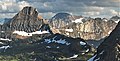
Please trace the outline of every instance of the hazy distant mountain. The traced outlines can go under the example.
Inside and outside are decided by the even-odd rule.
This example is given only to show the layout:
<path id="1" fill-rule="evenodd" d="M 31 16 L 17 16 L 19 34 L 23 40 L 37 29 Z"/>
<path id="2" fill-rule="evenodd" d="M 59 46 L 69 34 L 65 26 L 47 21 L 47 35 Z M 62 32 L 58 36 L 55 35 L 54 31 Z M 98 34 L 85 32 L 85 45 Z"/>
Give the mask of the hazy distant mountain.
<path id="1" fill-rule="evenodd" d="M 56 28 L 60 28 L 65 26 L 69 23 L 73 21 L 71 20 L 75 20 L 74 19 L 72 15 L 67 13 L 58 13 L 49 20 L 51 21 L 49 21 L 52 26 Z"/>
<path id="2" fill-rule="evenodd" d="M 4 18 L 0 18 L 0 24 L 2 25 L 4 22 Z"/>
<path id="3" fill-rule="evenodd" d="M 118 16 L 113 16 L 109 19 L 111 20 L 115 20 L 115 21 L 119 19 L 120 19 L 120 17 Z"/>
<path id="4" fill-rule="evenodd" d="M 2 26 L 5 22 L 6 23 L 12 19 L 10 18 L 0 18 L 0 23 Z"/>
<path id="5" fill-rule="evenodd" d="M 120 21 L 120 17 L 118 16 L 114 16 L 109 19 L 113 21 L 116 23 L 118 23 Z"/>

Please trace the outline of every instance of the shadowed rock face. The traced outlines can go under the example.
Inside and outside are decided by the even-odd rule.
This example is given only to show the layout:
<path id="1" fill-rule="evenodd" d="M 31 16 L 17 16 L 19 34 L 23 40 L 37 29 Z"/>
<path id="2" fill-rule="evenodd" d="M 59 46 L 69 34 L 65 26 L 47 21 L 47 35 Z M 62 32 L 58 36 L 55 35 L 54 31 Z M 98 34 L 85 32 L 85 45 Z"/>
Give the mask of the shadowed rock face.
<path id="1" fill-rule="evenodd" d="M 43 23 L 44 25 L 44 23 L 43 19 L 38 18 L 38 13 L 36 9 L 37 8 L 30 7 L 26 6 L 28 7 L 25 7 L 17 14 L 13 17 L 11 21 L 10 21 L 6 24 L 4 24 L 4 27 L 7 27 L 11 29 L 12 30 L 16 30 L 29 32 L 35 31 L 40 29 L 38 28 L 40 28 Z M 5 30 L 6 30 L 6 29 L 5 28 Z"/>
<path id="2" fill-rule="evenodd" d="M 43 24 L 40 29 L 42 31 L 47 31 L 51 33 L 52 34 L 53 34 L 52 30 L 50 28 L 49 24 Z"/>
<path id="3" fill-rule="evenodd" d="M 120 61 L 120 22 L 119 22 L 115 29 L 113 31 L 108 37 L 109 38 L 106 38 L 104 42 L 103 41 L 99 47 L 98 46 L 97 53 L 94 55 L 96 55 L 93 61 L 97 60 L 98 61 Z"/>

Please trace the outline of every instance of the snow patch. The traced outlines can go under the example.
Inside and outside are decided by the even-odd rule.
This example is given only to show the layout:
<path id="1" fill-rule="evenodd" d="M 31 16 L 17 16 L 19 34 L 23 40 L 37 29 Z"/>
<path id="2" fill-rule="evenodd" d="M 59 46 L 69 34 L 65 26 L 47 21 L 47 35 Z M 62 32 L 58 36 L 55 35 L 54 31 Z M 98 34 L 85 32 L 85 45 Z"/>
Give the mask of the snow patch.
<path id="1" fill-rule="evenodd" d="M 108 20 L 107 19 L 103 19 L 103 21 L 107 22 Z"/>
<path id="2" fill-rule="evenodd" d="M 13 40 L 7 39 L 9 38 L 3 39 L 5 38 L 0 38 L 0 40 L 7 41 L 5 40 L 11 41 Z"/>
<path id="3" fill-rule="evenodd" d="M 84 52 L 89 52 L 89 49 L 88 49 Z"/>
<path id="4" fill-rule="evenodd" d="M 60 48 L 58 45 L 57 48 Z"/>
<path id="5" fill-rule="evenodd" d="M 83 56 L 85 53 L 82 53 Z"/>
<path id="6" fill-rule="evenodd" d="M 68 35 L 69 35 L 69 33 L 65 33 Z"/>
<path id="7" fill-rule="evenodd" d="M 6 31 L 1 31 L 3 33 Z"/>
<path id="8" fill-rule="evenodd" d="M 0 42 L 0 44 L 5 44 L 1 42 Z"/>
<path id="9" fill-rule="evenodd" d="M 83 21 L 83 18 L 78 18 L 80 19 L 77 19 L 74 21 L 71 22 L 79 23 L 83 23 L 82 19 Z"/>
<path id="10" fill-rule="evenodd" d="M 101 58 L 98 58 L 93 61 L 97 61 Z"/>
<path id="11" fill-rule="evenodd" d="M 48 39 L 44 39 L 46 40 L 43 42 L 49 43 L 47 44 L 54 42 L 54 43 L 63 44 L 69 45 L 71 44 L 66 41 L 64 40 L 66 39 L 61 40 L 63 39 L 55 40 L 54 41 L 55 36 L 52 40 Z"/>
<path id="12" fill-rule="evenodd" d="M 7 50 L 5 49 L 10 48 L 9 44 L 8 46 L 4 46 L 0 47 L 0 49 L 4 49 Z"/>
<path id="13" fill-rule="evenodd" d="M 93 57 L 86 61 L 94 61 L 94 59 L 96 56 L 95 54 Z"/>
<path id="14" fill-rule="evenodd" d="M 69 32 L 73 32 L 73 29 L 65 29 L 65 31 Z"/>
<path id="15" fill-rule="evenodd" d="M 113 21 L 116 23 L 118 23 L 120 20 L 119 18 L 117 21 Z"/>
<path id="16" fill-rule="evenodd" d="M 23 36 L 31 36 L 33 35 L 24 31 L 14 31 L 13 34 L 17 34 Z"/>
<path id="17" fill-rule="evenodd" d="M 41 31 L 43 32 L 39 31 L 35 31 L 37 32 L 33 32 L 30 34 L 42 34 L 49 33 L 49 31 Z"/>
<path id="18" fill-rule="evenodd" d="M 45 34 L 50 32 L 48 31 L 37 31 L 29 33 L 28 33 L 24 31 L 14 31 L 13 34 L 17 34 L 23 36 L 32 36 L 34 34 Z"/>
<path id="19" fill-rule="evenodd" d="M 104 53 L 104 52 L 103 50 L 100 54 L 100 55 Z"/>
<path id="20" fill-rule="evenodd" d="M 77 58 L 79 56 L 77 55 L 72 55 L 74 56 L 70 57 L 72 59 L 73 58 Z"/>
<path id="21" fill-rule="evenodd" d="M 107 33 L 109 34 L 113 31 L 111 30 Z"/>
<path id="22" fill-rule="evenodd" d="M 57 43 L 69 45 L 71 43 L 66 42 L 64 38 L 64 40 L 61 39 L 54 42 Z"/>
<path id="23" fill-rule="evenodd" d="M 46 48 L 52 48 L 50 46 L 46 46 Z"/>
<path id="24" fill-rule="evenodd" d="M 52 42 L 50 39 L 45 39 L 45 42 L 49 43 L 48 44 Z"/>
<path id="25" fill-rule="evenodd" d="M 82 41 L 80 41 L 80 45 L 86 45 L 86 43 Z"/>

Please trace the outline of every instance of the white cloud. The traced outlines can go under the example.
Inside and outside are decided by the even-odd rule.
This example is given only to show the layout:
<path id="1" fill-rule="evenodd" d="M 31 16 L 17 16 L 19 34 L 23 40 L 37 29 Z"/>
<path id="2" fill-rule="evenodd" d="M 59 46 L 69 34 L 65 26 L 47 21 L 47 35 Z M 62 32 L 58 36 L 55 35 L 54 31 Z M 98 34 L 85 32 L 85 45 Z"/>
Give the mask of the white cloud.
<path id="1" fill-rule="evenodd" d="M 100 15 L 100 12 L 96 12 L 90 11 L 92 12 L 84 12 L 85 15 L 92 16 Z"/>
<path id="2" fill-rule="evenodd" d="M 30 4 L 25 1 L 20 1 L 22 2 L 18 2 L 18 4 L 20 11 L 23 7 L 27 6 L 30 6 Z"/>
<path id="3" fill-rule="evenodd" d="M 47 13 L 39 13 L 40 16 L 43 16 L 43 18 L 48 19 L 49 19 L 57 13 L 49 12 L 45 12 Z"/>
<path id="4" fill-rule="evenodd" d="M 43 17 L 48 18 L 46 17 L 50 18 L 55 14 L 59 12 L 66 12 L 70 13 L 68 12 L 78 15 L 86 15 L 90 16 L 91 14 L 92 16 L 96 15 L 94 16 L 99 15 L 106 15 L 111 16 L 109 15 L 115 14 L 113 15 L 118 14 L 115 12 L 120 12 L 120 8 L 119 10 L 115 10 L 118 9 L 120 6 L 119 4 L 120 0 L 91 0 L 93 1 L 89 0 L 0 0 L 0 12 L 2 15 L 1 14 L 0 17 L 2 17 L 3 14 L 3 16 L 8 17 L 6 16 L 10 13 L 16 13 L 20 11 L 23 7 L 28 6 L 32 6 L 38 9 L 39 12 Z M 112 8 L 109 8 L 110 7 Z M 107 9 L 108 8 L 110 9 Z"/>
<path id="5" fill-rule="evenodd" d="M 110 1 L 116 2 L 120 2 L 120 0 L 112 0 Z"/>
<path id="6" fill-rule="evenodd" d="M 104 7 L 100 7 L 90 6 L 91 7 L 87 6 L 86 5 L 85 9 L 88 13 L 90 11 L 99 12 L 104 10 Z"/>
<path id="7" fill-rule="evenodd" d="M 30 6 L 28 5 L 30 4 L 25 1 L 21 1 L 17 2 L 17 0 L 1 0 L 0 3 L 0 10 L 1 8 L 0 12 L 9 12 L 7 13 L 12 12 L 17 12 L 23 8 L 25 6 Z"/>
<path id="8" fill-rule="evenodd" d="M 110 9 L 112 10 L 110 10 L 111 14 L 116 15 L 118 14 L 118 12 L 114 10 Z"/>
<path id="9" fill-rule="evenodd" d="M 0 18 L 10 18 L 14 16 L 15 16 L 16 13 L 0 13 Z"/>

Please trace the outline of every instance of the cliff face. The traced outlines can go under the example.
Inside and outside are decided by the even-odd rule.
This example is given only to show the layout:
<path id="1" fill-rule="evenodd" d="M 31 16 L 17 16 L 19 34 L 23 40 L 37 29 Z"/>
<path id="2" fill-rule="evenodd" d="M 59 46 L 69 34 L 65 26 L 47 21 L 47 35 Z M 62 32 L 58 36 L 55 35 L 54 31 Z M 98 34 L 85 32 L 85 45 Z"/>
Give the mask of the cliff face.
<path id="1" fill-rule="evenodd" d="M 6 27 L 7 25 L 9 29 L 10 27 L 11 30 L 15 30 L 22 31 L 30 32 L 35 31 L 40 29 L 38 28 L 40 28 L 43 23 L 44 25 L 44 20 L 38 17 L 38 13 L 36 9 L 37 8 L 29 7 L 24 7 L 20 12 L 13 17 L 11 21 L 10 21 L 3 25 Z"/>
<path id="2" fill-rule="evenodd" d="M 114 21 L 110 20 L 108 20 L 106 19 L 108 21 L 104 21 L 106 20 L 104 19 L 96 18 L 95 19 L 91 18 L 86 18 L 88 19 L 80 17 L 79 18 L 79 19 L 76 18 L 75 20 L 75 16 L 74 18 L 71 22 L 70 20 L 70 24 L 69 22 L 66 26 L 61 25 L 61 24 L 56 22 L 56 24 L 62 26 L 61 28 L 58 28 L 61 34 L 65 34 L 64 35 L 76 38 L 76 37 L 80 37 L 87 40 L 90 39 L 97 39 L 95 40 L 100 39 L 109 35 L 111 31 L 115 28 L 116 24 Z"/>
<path id="3" fill-rule="evenodd" d="M 103 41 L 99 47 L 98 46 L 97 53 L 95 55 L 93 60 L 91 61 L 120 61 L 120 21 L 116 27 L 108 37 L 108 38 L 105 39 L 105 41 Z"/>
<path id="4" fill-rule="evenodd" d="M 58 33 L 63 34 L 67 36 L 74 37 L 74 38 L 79 37 L 87 40 L 92 39 L 97 40 L 108 36 L 115 27 L 120 20 L 120 17 L 118 16 L 114 16 L 109 19 L 103 18 L 104 19 L 98 18 L 93 19 L 95 18 L 93 18 L 80 16 L 76 16 L 66 13 L 59 13 L 52 17 L 51 21 L 50 19 L 50 22 L 49 22 L 53 29 L 59 30 L 56 32 L 60 32 Z"/>
<path id="5" fill-rule="evenodd" d="M 105 22 L 105 21 L 93 19 L 91 19 L 86 22 L 82 24 L 80 24 L 80 27 L 78 24 L 79 29 L 77 30 L 81 30 L 78 32 L 80 33 L 80 37 L 84 39 L 98 39 L 108 36 L 111 31 L 115 28 L 116 24 L 112 21 Z"/>

